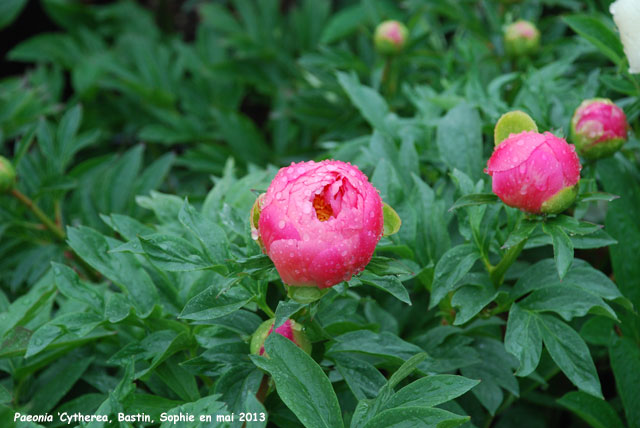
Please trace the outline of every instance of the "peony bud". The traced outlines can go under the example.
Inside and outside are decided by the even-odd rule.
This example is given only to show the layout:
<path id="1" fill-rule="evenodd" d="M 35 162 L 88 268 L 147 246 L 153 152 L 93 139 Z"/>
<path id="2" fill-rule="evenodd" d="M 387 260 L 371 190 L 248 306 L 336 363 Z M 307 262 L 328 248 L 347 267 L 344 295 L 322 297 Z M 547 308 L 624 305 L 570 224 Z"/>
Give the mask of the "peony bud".
<path id="1" fill-rule="evenodd" d="M 305 352 L 310 355 L 312 346 L 311 345 L 302 329 L 301 325 L 292 320 L 286 320 L 281 326 L 275 329 L 275 332 L 287 338 L 293 342 Z M 250 353 L 258 355 L 264 355 L 264 344 L 267 338 L 273 331 L 274 321 L 273 318 L 262 323 L 256 330 L 252 336 L 250 344 Z"/>
<path id="2" fill-rule="evenodd" d="M 0 156 L 0 193 L 4 193 L 10 191 L 14 187 L 16 179 L 16 172 L 13 166 L 9 160 L 2 156 Z"/>
<path id="3" fill-rule="evenodd" d="M 571 121 L 571 140 L 576 146 L 580 155 L 588 159 L 595 159 L 609 156 L 618 151 L 627 139 L 628 124 L 623 110 L 608 99 L 598 98 L 584 101 L 576 110 Z"/>
<path id="4" fill-rule="evenodd" d="M 381 53 L 387 55 L 391 55 L 399 53 L 404 49 L 408 36 L 408 31 L 405 25 L 395 20 L 388 20 L 390 21 L 385 21 L 378 25 L 375 31 L 374 42 L 376 49 Z"/>
<path id="5" fill-rule="evenodd" d="M 523 20 L 519 20 L 505 27 L 504 38 L 506 53 L 511 56 L 519 56 L 528 55 L 538 50 L 540 38 L 540 33 L 533 23 Z"/>
<path id="6" fill-rule="evenodd" d="M 616 0 L 610 7 L 610 11 L 619 30 L 622 44 L 630 66 L 629 73 L 640 73 L 640 33 L 637 28 L 640 22 L 640 1 L 636 0 Z"/>
<path id="7" fill-rule="evenodd" d="M 270 185 L 262 201 L 258 232 L 266 253 L 271 259 L 284 283 L 290 286 L 301 286 L 326 288 L 350 279 L 355 274 L 363 270 L 370 260 L 383 231 L 383 204 L 377 191 L 369 182 L 366 176 L 355 166 L 340 161 L 327 160 L 317 163 L 312 161 L 295 164 L 281 169 Z"/>
<path id="8" fill-rule="evenodd" d="M 492 176 L 492 191 L 507 205 L 532 213 L 560 213 L 572 204 L 577 195 L 581 166 L 574 146 L 548 132 L 541 134 L 536 132 L 526 131 L 518 134 L 513 134 L 497 146 L 488 162 L 486 172 Z"/>

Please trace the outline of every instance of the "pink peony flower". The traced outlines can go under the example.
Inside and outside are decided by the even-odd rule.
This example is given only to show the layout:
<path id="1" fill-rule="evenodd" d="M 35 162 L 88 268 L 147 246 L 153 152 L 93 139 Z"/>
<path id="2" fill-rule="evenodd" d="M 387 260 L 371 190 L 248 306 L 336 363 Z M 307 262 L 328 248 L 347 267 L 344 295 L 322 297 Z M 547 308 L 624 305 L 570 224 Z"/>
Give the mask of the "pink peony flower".
<path id="1" fill-rule="evenodd" d="M 326 288 L 349 279 L 355 274 L 363 270 L 370 260 L 383 231 L 383 208 L 381 199 L 377 191 L 369 182 L 366 176 L 355 166 L 340 161 L 326 160 L 318 163 L 312 161 L 293 164 L 280 170 L 261 199 L 257 238 L 261 240 L 265 252 L 272 260 L 284 283 L 290 286 L 302 286 Z"/>
<path id="2" fill-rule="evenodd" d="M 275 333 L 279 334 L 289 339 L 302 349 L 309 354 L 311 353 L 311 345 L 302 329 L 301 325 L 292 320 L 288 319 L 282 325 L 275 329 Z M 273 333 L 274 319 L 270 319 L 262 323 L 255 331 L 251 339 L 250 349 L 253 354 L 263 355 L 265 351 L 264 344 L 268 336 Z"/>
<path id="3" fill-rule="evenodd" d="M 576 197 L 581 167 L 574 146 L 548 132 L 542 133 L 526 131 L 518 134 L 512 134 L 495 148 L 485 171 L 492 177 L 492 191 L 507 205 L 532 213 L 558 213 L 569 207 Z"/>
<path id="4" fill-rule="evenodd" d="M 405 45 L 408 37 L 408 30 L 402 23 L 393 20 L 383 22 L 377 26 L 374 36 L 374 41 L 376 48 L 380 53 L 389 55 L 401 52 Z"/>
<path id="5" fill-rule="evenodd" d="M 583 157 L 593 159 L 609 156 L 618 151 L 627 139 L 628 124 L 623 110 L 608 99 L 598 98 L 583 101 L 574 113 L 571 123 L 571 139 Z"/>

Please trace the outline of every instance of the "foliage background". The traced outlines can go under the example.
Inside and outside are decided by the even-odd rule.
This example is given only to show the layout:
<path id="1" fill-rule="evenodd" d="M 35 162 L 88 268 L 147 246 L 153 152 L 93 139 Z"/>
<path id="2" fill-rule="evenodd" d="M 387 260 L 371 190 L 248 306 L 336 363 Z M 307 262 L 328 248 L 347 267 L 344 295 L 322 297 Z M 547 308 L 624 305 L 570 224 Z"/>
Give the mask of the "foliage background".
<path id="1" fill-rule="evenodd" d="M 88 2 L 69 0 L 4 0 L 0 6 L 1 39 L 8 43 L 0 84 L 0 153 L 17 165 L 19 189 L 60 225 L 61 234 L 45 228 L 34 214 L 10 195 L 0 196 L 0 416 L 10 427 L 14 412 L 148 413 L 157 421 L 161 412 L 213 413 L 267 412 L 269 427 L 490 426 L 640 426 L 640 263 L 640 181 L 638 132 L 640 101 L 638 78 L 626 74 L 626 60 L 608 12 L 609 1 L 533 0 L 282 1 Z M 300 305 L 288 300 L 272 265 L 249 236 L 248 213 L 258 191 L 265 190 L 278 167 L 309 158 L 334 158 L 358 164 L 404 221 L 400 233 L 382 239 L 373 262 L 362 275 L 336 287 L 317 304 Z M 602 190 L 621 197 L 611 202 L 585 199 L 568 213 L 530 231 L 518 211 L 495 204 L 450 209 L 461 196 L 491 191 L 483 167 L 493 148 L 492 127 L 502 113 L 516 108 L 528 112 L 542 129 L 566 136 L 570 117 L 582 98 L 608 96 L 623 107 L 634 131 L 621 154 L 583 167 L 582 193 Z M 273 310 L 279 323 L 290 315 L 302 322 L 315 347 L 310 358 L 278 336 L 267 341 L 268 360 L 248 356 L 248 337 Z M 502 27 L 519 17 L 535 21 L 542 32 L 542 48 L 534 57 L 511 60 L 504 56 Z M 411 32 L 409 48 L 387 66 L 370 43 L 376 23 L 391 17 L 407 23 Z M 491 279 L 484 266 L 497 263 L 529 233 L 525 249 L 500 282 Z M 258 390 L 267 371 L 278 389 L 265 397 Z"/>

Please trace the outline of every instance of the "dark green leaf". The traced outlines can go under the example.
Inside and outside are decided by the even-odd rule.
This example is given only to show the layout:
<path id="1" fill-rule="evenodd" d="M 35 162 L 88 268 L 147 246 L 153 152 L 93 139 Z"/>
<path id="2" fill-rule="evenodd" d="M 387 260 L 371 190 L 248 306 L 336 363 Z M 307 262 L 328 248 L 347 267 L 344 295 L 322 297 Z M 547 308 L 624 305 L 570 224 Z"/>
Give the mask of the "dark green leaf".
<path id="1" fill-rule="evenodd" d="M 251 357 L 257 366 L 269 372 L 274 380 L 278 394 L 281 399 L 307 428 L 338 428 L 343 427 L 343 423 L 339 403 L 329 380 L 315 361 L 291 341 L 278 334 L 268 335 L 265 345 L 265 350 L 269 357 Z"/>
<path id="2" fill-rule="evenodd" d="M 482 193 L 480 194 L 468 194 L 461 197 L 449 208 L 449 211 L 452 211 L 462 207 L 481 205 L 494 203 L 499 201 L 498 197 L 492 193 Z"/>
<path id="3" fill-rule="evenodd" d="M 586 393 L 578 391 L 573 391 L 566 394 L 558 400 L 558 403 L 575 413 L 592 427 L 597 428 L 622 428 L 624 426 L 615 411 L 609 403 L 603 400 Z"/>

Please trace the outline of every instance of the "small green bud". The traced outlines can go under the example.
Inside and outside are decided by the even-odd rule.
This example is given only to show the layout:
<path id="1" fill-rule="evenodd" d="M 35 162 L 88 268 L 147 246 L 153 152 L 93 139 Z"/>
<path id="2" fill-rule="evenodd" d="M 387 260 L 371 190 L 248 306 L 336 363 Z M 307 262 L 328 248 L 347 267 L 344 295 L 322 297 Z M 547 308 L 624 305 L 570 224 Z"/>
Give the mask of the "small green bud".
<path id="1" fill-rule="evenodd" d="M 311 344 L 305 334 L 301 325 L 290 319 L 288 319 L 279 327 L 275 329 L 275 332 L 287 338 L 292 341 L 305 352 L 310 355 L 311 351 Z M 264 355 L 264 344 L 268 336 L 273 333 L 273 328 L 275 320 L 273 318 L 263 322 L 256 330 L 252 336 L 250 344 L 250 353 L 256 355 Z"/>
<path id="2" fill-rule="evenodd" d="M 405 25 L 395 20 L 391 20 L 383 22 L 377 26 L 374 36 L 374 42 L 376 50 L 382 54 L 387 55 L 394 55 L 402 52 L 406 44 L 408 37 L 408 31 Z"/>
<path id="3" fill-rule="evenodd" d="M 11 190 L 15 186 L 16 178 L 16 172 L 13 166 L 9 160 L 4 157 L 0 156 L 0 193 L 5 193 Z"/>
<path id="4" fill-rule="evenodd" d="M 523 20 L 519 20 L 505 27 L 504 41 L 506 53 L 511 56 L 515 57 L 529 55 L 537 51 L 539 47 L 540 37 L 540 32 L 533 23 Z"/>

